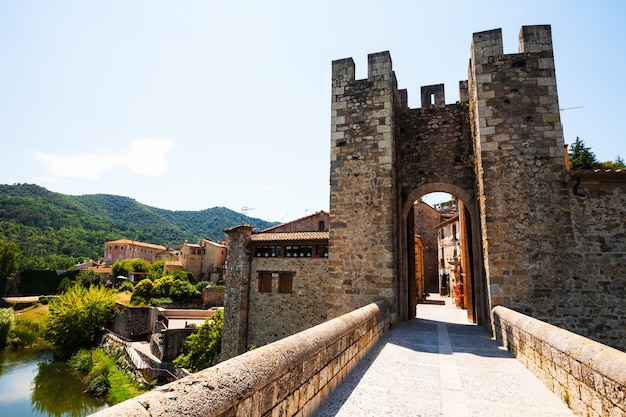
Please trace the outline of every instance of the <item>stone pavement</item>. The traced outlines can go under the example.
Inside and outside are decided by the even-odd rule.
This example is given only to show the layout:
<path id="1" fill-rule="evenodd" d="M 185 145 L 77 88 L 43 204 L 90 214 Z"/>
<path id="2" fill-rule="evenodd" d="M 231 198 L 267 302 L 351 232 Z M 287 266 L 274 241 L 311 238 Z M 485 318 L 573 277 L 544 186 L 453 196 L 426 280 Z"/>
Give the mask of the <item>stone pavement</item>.
<path id="1" fill-rule="evenodd" d="M 419 304 L 417 310 L 418 319 L 396 325 L 388 332 L 327 399 L 316 413 L 315 417 L 390 416 L 433 416 L 456 417 L 470 416 L 491 417 L 575 416 L 569 408 L 481 327 L 467 322 L 466 311 L 454 307 L 450 298 L 432 295 L 428 304 Z"/>

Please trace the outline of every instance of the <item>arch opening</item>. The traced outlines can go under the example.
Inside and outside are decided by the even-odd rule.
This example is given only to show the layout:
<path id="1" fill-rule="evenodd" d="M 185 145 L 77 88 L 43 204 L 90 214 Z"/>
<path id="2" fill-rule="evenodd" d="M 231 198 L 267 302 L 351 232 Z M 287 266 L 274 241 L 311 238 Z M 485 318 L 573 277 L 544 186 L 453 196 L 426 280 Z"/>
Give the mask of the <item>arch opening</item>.
<path id="1" fill-rule="evenodd" d="M 407 308 L 411 318 L 415 317 L 416 309 L 427 300 L 429 295 L 434 294 L 449 298 L 457 307 L 466 310 L 468 321 L 483 325 L 488 324 L 489 320 L 484 291 L 481 255 L 477 253 L 479 232 L 477 226 L 474 201 L 469 193 L 452 184 L 440 183 L 433 183 L 421 187 L 410 193 L 403 208 L 403 216 L 406 246 L 404 268 L 406 280 Z"/>

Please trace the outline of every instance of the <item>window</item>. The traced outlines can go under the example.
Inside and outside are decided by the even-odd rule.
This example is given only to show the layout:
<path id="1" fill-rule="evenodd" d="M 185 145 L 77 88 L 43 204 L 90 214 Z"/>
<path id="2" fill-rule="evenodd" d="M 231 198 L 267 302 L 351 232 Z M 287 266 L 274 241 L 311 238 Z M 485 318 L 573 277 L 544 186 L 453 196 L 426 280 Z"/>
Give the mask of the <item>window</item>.
<path id="1" fill-rule="evenodd" d="M 293 273 L 280 273 L 278 277 L 278 292 L 281 293 L 292 293 L 293 291 Z"/>
<path id="2" fill-rule="evenodd" d="M 258 292 L 267 292 L 271 293 L 272 289 L 272 273 L 268 272 L 259 272 L 258 279 Z"/>
<path id="3" fill-rule="evenodd" d="M 457 240 L 457 229 L 456 224 L 452 224 L 452 236 L 454 240 Z"/>
<path id="4" fill-rule="evenodd" d="M 324 221 L 320 221 L 318 225 L 318 231 L 324 231 L 325 229 L 325 223 Z"/>

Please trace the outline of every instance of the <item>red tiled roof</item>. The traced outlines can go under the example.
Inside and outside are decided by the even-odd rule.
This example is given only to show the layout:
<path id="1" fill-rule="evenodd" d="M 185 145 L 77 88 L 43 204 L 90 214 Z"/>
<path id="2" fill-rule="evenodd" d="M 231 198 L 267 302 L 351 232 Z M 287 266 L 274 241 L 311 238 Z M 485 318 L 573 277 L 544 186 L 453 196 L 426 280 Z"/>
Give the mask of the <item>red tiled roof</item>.
<path id="1" fill-rule="evenodd" d="M 323 240 L 329 240 L 329 232 L 289 232 L 285 233 L 263 233 L 253 234 L 250 239 L 254 242 L 281 241 L 300 241 Z"/>

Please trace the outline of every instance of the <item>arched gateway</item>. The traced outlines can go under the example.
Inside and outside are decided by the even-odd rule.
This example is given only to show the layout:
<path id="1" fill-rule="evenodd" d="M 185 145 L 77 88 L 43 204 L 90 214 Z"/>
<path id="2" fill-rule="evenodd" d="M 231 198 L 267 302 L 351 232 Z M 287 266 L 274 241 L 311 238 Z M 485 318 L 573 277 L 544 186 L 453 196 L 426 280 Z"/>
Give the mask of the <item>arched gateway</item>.
<path id="1" fill-rule="evenodd" d="M 353 59 L 336 60 L 332 65 L 330 208 L 327 218 L 304 218 L 283 226 L 296 233 L 255 232 L 247 225 L 228 230 L 229 243 L 222 356 L 226 358 L 245 352 L 251 346 L 268 343 L 380 300 L 388 301 L 394 322 L 413 318 L 418 292 L 415 276 L 413 203 L 427 193 L 441 191 L 453 194 L 461 201 L 459 218 L 463 242 L 461 258 L 469 319 L 489 327 L 491 307 L 502 305 L 621 349 L 626 345 L 626 295 L 623 284 L 626 279 L 626 225 L 626 171 L 569 171 L 565 157 L 550 26 L 524 26 L 519 33 L 519 53 L 504 54 L 500 29 L 473 34 L 468 79 L 459 83 L 460 99 L 456 104 L 445 104 L 443 85 L 421 87 L 421 108 L 409 109 L 406 90 L 398 90 L 389 52 L 368 55 L 368 78 L 356 80 Z M 298 256 L 288 256 L 298 247 Z"/>
<path id="2" fill-rule="evenodd" d="M 328 307 L 329 317 L 335 317 L 378 299 L 386 299 L 391 304 L 395 321 L 413 318 L 416 298 L 412 264 L 411 210 L 415 201 L 428 192 L 441 191 L 452 193 L 464 203 L 461 219 L 472 253 L 463 259 L 471 280 L 470 316 L 487 325 L 491 304 L 529 303 L 523 283 L 526 273 L 511 277 L 512 270 L 523 272 L 520 267 L 529 256 L 526 249 L 513 249 L 511 222 L 521 213 L 543 216 L 528 201 L 555 201 L 554 194 L 563 188 L 556 177 L 564 172 L 563 143 L 549 25 L 522 27 L 519 54 L 503 55 L 500 29 L 474 34 L 469 71 L 470 80 L 459 83 L 460 99 L 456 104 L 445 105 L 443 85 L 421 87 L 421 108 L 408 109 L 407 90 L 398 90 L 390 54 L 385 52 L 368 55 L 368 79 L 355 80 L 355 65 L 351 58 L 333 62 L 332 78 L 331 169 Z M 514 236 L 553 242 L 552 231 L 542 234 L 539 228 L 531 226 Z"/>

